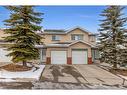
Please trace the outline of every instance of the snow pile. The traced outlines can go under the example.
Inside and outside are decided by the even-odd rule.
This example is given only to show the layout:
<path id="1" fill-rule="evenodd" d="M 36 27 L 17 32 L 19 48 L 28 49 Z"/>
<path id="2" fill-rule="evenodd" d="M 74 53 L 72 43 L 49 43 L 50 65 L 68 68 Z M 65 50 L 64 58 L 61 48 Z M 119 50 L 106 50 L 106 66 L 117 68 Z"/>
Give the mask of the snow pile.
<path id="1" fill-rule="evenodd" d="M 126 49 L 126 47 L 122 45 L 117 45 L 117 48 L 120 49 Z"/>
<path id="2" fill-rule="evenodd" d="M 39 80 L 39 78 L 40 78 L 41 74 L 45 66 L 45 65 L 39 65 L 40 68 L 38 70 L 34 71 L 35 70 L 35 68 L 32 68 L 30 71 L 22 71 L 22 72 L 10 72 L 10 71 L 3 70 L 3 69 L 0 71 L 0 82 L 3 82 L 5 80 L 5 81 L 14 81 L 14 79 L 18 78 L 17 79 L 23 79 L 24 78 L 24 79 L 27 79 L 28 78 L 28 79 L 35 79 L 35 80 Z M 34 71 L 34 72 L 33 72 Z"/>
<path id="3" fill-rule="evenodd" d="M 90 89 L 88 90 L 93 89 L 127 89 L 127 86 L 121 85 L 112 85 L 98 84 L 86 84 L 88 83 L 84 84 L 80 84 L 68 83 L 60 83 L 46 82 L 34 82 L 31 84 L 35 85 L 31 88 L 34 89 L 65 89 L 72 90 L 77 89 L 75 90 L 80 89 Z"/>
<path id="4" fill-rule="evenodd" d="M 16 80 L 9 78 L 7 79 L 0 79 L 0 82 L 16 82 Z"/>

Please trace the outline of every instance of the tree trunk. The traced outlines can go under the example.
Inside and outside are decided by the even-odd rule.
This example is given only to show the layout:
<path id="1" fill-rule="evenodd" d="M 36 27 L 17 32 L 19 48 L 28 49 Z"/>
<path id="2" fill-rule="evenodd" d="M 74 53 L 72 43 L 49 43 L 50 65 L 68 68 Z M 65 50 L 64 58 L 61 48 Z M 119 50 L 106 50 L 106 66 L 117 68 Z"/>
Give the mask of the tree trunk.
<path id="1" fill-rule="evenodd" d="M 117 64 L 115 62 L 113 65 L 114 70 L 115 69 L 117 69 Z"/>
<path id="2" fill-rule="evenodd" d="M 26 67 L 27 67 L 27 65 L 26 61 L 23 61 L 23 66 Z"/>

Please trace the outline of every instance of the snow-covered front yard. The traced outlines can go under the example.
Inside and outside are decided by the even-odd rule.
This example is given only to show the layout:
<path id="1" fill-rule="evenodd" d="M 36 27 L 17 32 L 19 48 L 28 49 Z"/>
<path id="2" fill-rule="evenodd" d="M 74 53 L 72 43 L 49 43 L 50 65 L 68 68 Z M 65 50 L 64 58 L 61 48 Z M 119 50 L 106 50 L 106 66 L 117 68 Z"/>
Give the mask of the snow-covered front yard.
<path id="1" fill-rule="evenodd" d="M 33 68 L 29 71 L 16 72 L 12 72 L 8 71 L 2 69 L 1 71 L 0 69 L 0 82 L 17 82 L 19 80 L 24 81 L 28 79 L 28 80 L 32 79 L 30 80 L 39 80 L 40 77 L 43 70 L 45 66 L 46 65 L 39 65 L 40 68 L 37 70 L 35 71 L 34 72 L 35 68 Z"/>

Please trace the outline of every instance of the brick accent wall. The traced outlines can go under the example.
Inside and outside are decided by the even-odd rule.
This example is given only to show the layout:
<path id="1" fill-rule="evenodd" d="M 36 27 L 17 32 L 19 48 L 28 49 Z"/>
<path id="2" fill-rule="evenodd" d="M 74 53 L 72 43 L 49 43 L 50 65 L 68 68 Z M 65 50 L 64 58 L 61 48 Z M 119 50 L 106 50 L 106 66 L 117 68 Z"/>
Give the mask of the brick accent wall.
<path id="1" fill-rule="evenodd" d="M 51 64 L 51 59 L 52 58 L 48 57 L 46 59 L 46 64 Z M 69 57 L 67 59 L 67 64 L 72 64 L 72 59 L 73 58 Z M 88 64 L 92 64 L 92 58 L 90 56 L 88 59 Z"/>
<path id="2" fill-rule="evenodd" d="M 73 58 L 69 57 L 67 59 L 67 64 L 72 64 L 72 59 Z"/>
<path id="3" fill-rule="evenodd" d="M 92 64 L 92 57 L 88 57 L 88 64 Z"/>
<path id="4" fill-rule="evenodd" d="M 46 64 L 51 64 L 51 59 L 52 58 L 48 57 L 46 59 Z"/>

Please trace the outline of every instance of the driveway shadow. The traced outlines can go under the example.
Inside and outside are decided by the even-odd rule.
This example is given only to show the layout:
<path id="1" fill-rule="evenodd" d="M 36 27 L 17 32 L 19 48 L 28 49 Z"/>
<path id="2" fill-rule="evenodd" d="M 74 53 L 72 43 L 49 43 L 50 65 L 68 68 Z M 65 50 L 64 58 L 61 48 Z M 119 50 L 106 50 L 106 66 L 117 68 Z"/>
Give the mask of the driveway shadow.
<path id="1" fill-rule="evenodd" d="M 58 77 L 61 76 L 63 77 L 63 74 L 61 74 L 60 67 L 56 65 L 51 66 L 49 69 L 52 69 L 51 73 L 52 73 L 54 79 L 53 80 L 54 82 L 58 82 Z"/>
<path id="2" fill-rule="evenodd" d="M 85 80 L 86 81 L 87 81 L 77 70 L 77 69 L 72 66 L 70 66 L 64 65 L 66 66 L 62 65 L 64 66 L 60 65 L 53 65 L 48 68 L 51 70 L 52 77 L 53 75 L 53 80 L 46 78 L 43 76 L 44 77 L 40 80 L 46 81 L 57 82 L 59 82 L 59 77 L 65 77 L 64 74 L 64 73 L 67 74 L 71 75 L 75 80 L 76 78 L 77 83 L 82 83 L 79 78 L 81 78 Z M 69 79 L 69 81 L 70 81 L 70 80 Z"/>
<path id="3" fill-rule="evenodd" d="M 83 78 L 85 81 L 87 79 L 84 79 L 84 77 L 77 71 L 78 70 L 71 66 L 63 66 L 63 70 L 62 68 L 61 73 L 64 73 L 72 75 L 77 81 L 78 83 L 82 83 L 81 82 L 79 79 L 79 78 Z"/>

